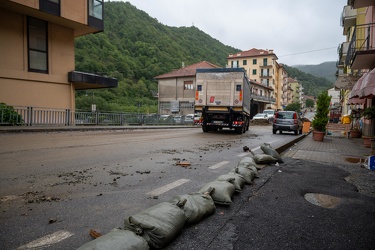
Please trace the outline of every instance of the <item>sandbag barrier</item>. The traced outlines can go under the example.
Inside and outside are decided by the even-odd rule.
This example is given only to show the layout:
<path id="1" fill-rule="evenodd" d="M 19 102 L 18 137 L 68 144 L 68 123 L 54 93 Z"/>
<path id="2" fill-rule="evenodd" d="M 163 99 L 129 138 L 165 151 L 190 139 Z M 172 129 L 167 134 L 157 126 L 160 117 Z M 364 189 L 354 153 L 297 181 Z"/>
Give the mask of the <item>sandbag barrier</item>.
<path id="1" fill-rule="evenodd" d="M 198 192 L 175 196 L 167 202 L 162 202 L 124 220 L 124 229 L 117 228 L 98 238 L 81 246 L 78 250 L 104 250 L 108 249 L 117 250 L 135 250 L 160 249 L 167 245 L 183 231 L 184 226 L 198 223 L 206 217 L 215 213 L 216 208 L 215 204 L 228 205 L 232 204 L 232 197 L 235 192 L 240 192 L 246 184 L 251 185 L 254 178 L 260 177 L 258 171 L 262 168 L 257 164 L 265 164 L 284 163 L 279 153 L 268 144 L 264 143 L 261 147 L 263 154 L 256 154 L 250 150 L 252 157 L 247 156 L 242 158 L 237 165 L 228 173 L 220 176 L 215 180 L 204 185 Z"/>

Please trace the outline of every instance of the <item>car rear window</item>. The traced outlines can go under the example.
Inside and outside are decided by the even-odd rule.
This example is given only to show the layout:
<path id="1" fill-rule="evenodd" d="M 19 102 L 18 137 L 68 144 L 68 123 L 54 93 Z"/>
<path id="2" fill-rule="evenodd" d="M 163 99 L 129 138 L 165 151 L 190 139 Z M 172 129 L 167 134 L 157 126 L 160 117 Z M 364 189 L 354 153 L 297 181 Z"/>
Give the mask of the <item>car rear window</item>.
<path id="1" fill-rule="evenodd" d="M 293 119 L 293 112 L 278 112 L 278 118 L 281 119 Z"/>

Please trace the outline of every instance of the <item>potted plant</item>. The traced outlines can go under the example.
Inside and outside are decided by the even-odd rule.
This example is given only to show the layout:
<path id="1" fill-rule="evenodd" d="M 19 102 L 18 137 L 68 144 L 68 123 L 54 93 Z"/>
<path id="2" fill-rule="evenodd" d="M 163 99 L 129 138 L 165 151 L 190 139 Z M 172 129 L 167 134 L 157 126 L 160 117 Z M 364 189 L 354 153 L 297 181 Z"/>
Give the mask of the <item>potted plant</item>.
<path id="1" fill-rule="evenodd" d="M 368 107 L 365 109 L 364 110 L 361 115 L 366 119 L 371 120 L 375 119 L 375 106 L 370 106 L 372 107 Z M 373 132 L 369 134 L 368 133 L 363 136 L 362 137 L 364 142 L 364 146 L 369 148 L 372 147 L 372 141 L 375 141 L 375 137 L 373 133 Z M 367 132 L 369 132 L 368 130 Z"/>
<path id="2" fill-rule="evenodd" d="M 328 119 L 330 100 L 331 102 L 331 96 L 329 96 L 327 91 L 324 91 L 318 96 L 317 103 L 316 113 L 312 122 L 313 134 L 313 139 L 316 141 L 323 141 L 325 133 L 327 122 L 328 124 L 329 117 Z"/>
<path id="3" fill-rule="evenodd" d="M 361 132 L 358 118 L 357 121 L 356 119 L 354 123 L 353 121 L 353 126 L 350 130 L 350 137 L 353 138 L 360 138 L 361 136 Z"/>

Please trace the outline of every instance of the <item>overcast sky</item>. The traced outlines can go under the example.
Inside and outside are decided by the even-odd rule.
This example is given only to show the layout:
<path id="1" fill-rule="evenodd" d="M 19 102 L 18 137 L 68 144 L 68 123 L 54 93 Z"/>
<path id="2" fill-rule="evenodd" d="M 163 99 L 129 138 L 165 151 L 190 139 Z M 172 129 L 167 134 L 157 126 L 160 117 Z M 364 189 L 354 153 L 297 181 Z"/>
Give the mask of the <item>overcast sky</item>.
<path id="1" fill-rule="evenodd" d="M 348 0 L 126 0 L 130 3 L 165 25 L 179 27 L 184 26 L 189 27 L 193 25 L 224 44 L 228 45 L 243 51 L 254 48 L 261 49 L 273 49 L 278 58 L 278 62 L 289 65 L 308 64 L 318 64 L 328 61 L 334 61 L 338 60 L 337 48 L 339 44 L 345 41 L 340 23 L 341 13 Z"/>

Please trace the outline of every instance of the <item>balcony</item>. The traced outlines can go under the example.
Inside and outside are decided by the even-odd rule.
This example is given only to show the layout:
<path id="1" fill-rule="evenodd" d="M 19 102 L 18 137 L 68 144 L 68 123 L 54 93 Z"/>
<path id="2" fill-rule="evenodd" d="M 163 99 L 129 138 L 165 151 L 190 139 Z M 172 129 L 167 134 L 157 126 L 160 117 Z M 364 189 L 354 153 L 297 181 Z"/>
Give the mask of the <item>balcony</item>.
<path id="1" fill-rule="evenodd" d="M 337 51 L 338 55 L 339 55 L 339 59 L 336 64 L 337 68 L 341 68 L 345 66 L 344 63 L 346 60 L 348 50 L 350 42 L 346 42 L 339 44 Z"/>
<path id="2" fill-rule="evenodd" d="M 357 11 L 358 10 L 354 9 L 350 6 L 344 6 L 343 11 L 341 17 L 341 25 L 344 29 L 344 34 L 342 35 L 347 35 L 348 28 L 356 25 Z"/>
<path id="3" fill-rule="evenodd" d="M 375 31 L 374 26 L 375 28 L 375 23 L 371 23 L 369 24 L 359 25 L 355 27 L 352 38 L 349 44 L 347 55 L 346 59 L 345 64 L 351 67 L 351 69 L 372 69 L 375 64 Z"/>
<path id="4" fill-rule="evenodd" d="M 259 75 L 260 78 L 272 78 L 273 76 L 273 74 L 268 72 L 261 72 Z"/>
<path id="5" fill-rule="evenodd" d="M 348 3 L 348 5 L 352 6 L 355 10 L 356 9 L 364 7 L 368 7 L 373 6 L 374 3 L 373 0 L 349 0 Z"/>
<path id="6" fill-rule="evenodd" d="M 261 67 L 273 67 L 273 63 L 271 62 L 260 62 L 259 65 Z"/>

